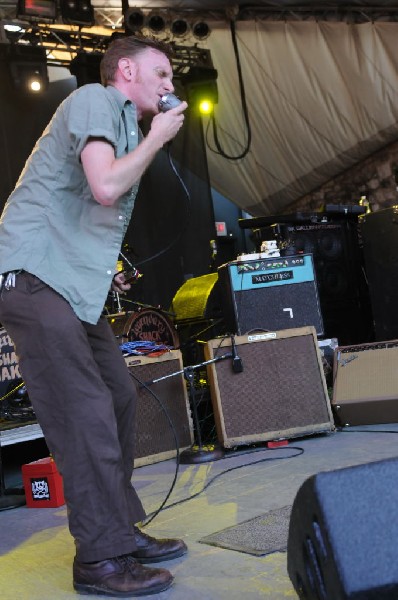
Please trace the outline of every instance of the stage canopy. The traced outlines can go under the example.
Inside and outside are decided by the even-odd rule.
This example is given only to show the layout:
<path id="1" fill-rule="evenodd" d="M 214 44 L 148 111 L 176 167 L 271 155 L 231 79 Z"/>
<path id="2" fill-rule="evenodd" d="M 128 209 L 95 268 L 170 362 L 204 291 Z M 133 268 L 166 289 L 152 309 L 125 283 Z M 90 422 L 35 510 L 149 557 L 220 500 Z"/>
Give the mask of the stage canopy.
<path id="1" fill-rule="evenodd" d="M 394 2 L 350 2 L 350 8 L 343 2 L 241 2 L 235 3 L 207 0 L 196 1 L 131 2 L 129 8 L 181 10 L 183 16 L 187 10 L 201 11 L 212 32 L 204 41 L 188 39 L 180 42 L 210 49 L 214 67 L 217 71 L 219 100 L 215 110 L 215 120 L 218 142 L 214 138 L 214 125 L 207 116 L 203 120 L 207 149 L 209 174 L 212 187 L 253 216 L 279 214 L 301 197 L 398 138 L 398 77 L 398 4 Z M 121 11 L 120 3 L 113 0 L 92 0 L 97 12 Z"/>

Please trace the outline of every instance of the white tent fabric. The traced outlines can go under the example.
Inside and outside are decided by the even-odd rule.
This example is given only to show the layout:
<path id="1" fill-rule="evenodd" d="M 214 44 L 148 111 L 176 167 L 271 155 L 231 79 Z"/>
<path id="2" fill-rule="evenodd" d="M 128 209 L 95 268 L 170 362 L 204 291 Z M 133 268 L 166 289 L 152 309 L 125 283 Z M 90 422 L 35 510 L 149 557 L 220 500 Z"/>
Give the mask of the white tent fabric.
<path id="1" fill-rule="evenodd" d="M 330 2 L 331 16 L 323 20 L 330 3 L 317 0 L 260 0 L 254 3 L 244 0 L 233 3 L 226 0 L 138 0 L 129 4 L 130 8 L 198 10 L 225 12 L 223 21 L 210 20 L 211 35 L 203 42 L 188 37 L 183 43 L 210 49 L 214 65 L 218 72 L 219 103 L 215 111 L 219 139 L 223 150 L 230 155 L 240 155 L 246 146 L 247 136 L 239 90 L 237 70 L 228 18 L 233 18 L 235 8 L 239 13 L 235 25 L 252 134 L 252 142 L 249 153 L 242 160 L 230 161 L 213 151 L 215 146 L 210 126 L 206 136 L 208 143 L 207 153 L 211 187 L 255 217 L 284 212 L 300 198 L 389 143 L 398 140 L 397 76 L 398 72 L 398 8 L 394 0 L 352 0 L 349 7 L 356 7 L 356 19 L 352 23 L 349 16 L 340 19 L 339 8 L 350 11 L 343 0 Z M 97 11 L 114 9 L 121 18 L 122 4 L 119 0 L 91 0 Z M 0 0 L 0 18 L 5 11 L 1 8 L 16 4 L 16 0 Z M 273 16 L 256 13 L 259 9 L 275 10 Z M 380 12 L 372 23 L 373 8 Z M 303 6 L 315 14 L 299 12 Z M 208 124 L 204 118 L 205 131 Z"/>
<path id="2" fill-rule="evenodd" d="M 208 160 L 211 184 L 220 193 L 254 216 L 279 213 L 297 199 L 398 137 L 397 46 L 398 24 L 388 22 L 357 24 L 341 22 L 301 22 L 237 21 L 236 27 L 239 50 L 253 139 L 250 151 L 243 160 L 231 161 L 208 149 Z M 212 23 L 212 35 L 202 44 L 211 50 L 214 66 L 218 71 L 219 103 L 215 112 L 220 142 L 227 154 L 239 155 L 245 146 L 247 135 L 245 128 L 230 30 L 227 23 Z M 214 148 L 211 133 L 207 135 L 210 147 Z"/>

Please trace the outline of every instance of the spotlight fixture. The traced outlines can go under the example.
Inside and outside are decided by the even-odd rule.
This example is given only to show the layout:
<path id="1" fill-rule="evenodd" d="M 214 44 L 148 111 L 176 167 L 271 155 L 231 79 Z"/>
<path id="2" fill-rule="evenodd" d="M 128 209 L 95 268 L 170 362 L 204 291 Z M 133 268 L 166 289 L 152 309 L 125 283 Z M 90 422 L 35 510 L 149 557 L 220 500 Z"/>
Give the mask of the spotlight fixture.
<path id="1" fill-rule="evenodd" d="M 205 40 L 210 34 L 210 28 L 207 23 L 206 23 L 202 21 L 197 21 L 199 22 L 194 23 L 192 27 L 192 32 L 195 38 L 199 40 Z"/>
<path id="2" fill-rule="evenodd" d="M 94 10 L 90 0 L 60 0 L 60 9 L 62 18 L 65 23 L 86 26 L 90 27 L 90 26 L 94 25 L 95 20 L 94 15 Z"/>
<path id="3" fill-rule="evenodd" d="M 186 35 L 189 31 L 189 24 L 185 19 L 179 18 L 177 18 L 171 23 L 170 30 L 174 37 L 182 37 Z"/>
<path id="4" fill-rule="evenodd" d="M 55 21 L 57 16 L 57 9 L 56 0 L 18 0 L 17 9 L 17 17 L 30 17 L 38 19 L 41 21 Z"/>
<path id="5" fill-rule="evenodd" d="M 145 19 L 144 13 L 138 9 L 127 10 L 124 16 L 124 20 L 125 28 L 133 33 L 139 31 L 143 28 Z"/>
<path id="6" fill-rule="evenodd" d="M 187 73 L 182 76 L 181 80 L 186 90 L 187 98 L 189 106 L 194 109 L 205 115 L 213 113 L 214 105 L 218 103 L 218 92 L 217 81 L 218 73 L 215 69 L 208 67 L 192 66 Z"/>
<path id="7" fill-rule="evenodd" d="M 47 69 L 47 58 L 45 48 L 36 46 L 10 45 L 8 51 L 8 63 L 11 77 L 15 87 L 20 90 L 31 93 L 43 92 L 48 87 L 49 81 Z"/>
<path id="8" fill-rule="evenodd" d="M 76 77 L 77 87 L 81 87 L 83 85 L 91 83 L 101 83 L 100 64 L 103 54 L 101 53 L 89 52 L 80 52 L 71 60 L 69 67 L 70 73 Z"/>
<path id="9" fill-rule="evenodd" d="M 160 13 L 156 12 L 151 12 L 148 16 L 146 23 L 146 25 L 152 32 L 156 34 L 160 33 L 164 31 L 166 27 L 166 20 L 164 16 Z"/>

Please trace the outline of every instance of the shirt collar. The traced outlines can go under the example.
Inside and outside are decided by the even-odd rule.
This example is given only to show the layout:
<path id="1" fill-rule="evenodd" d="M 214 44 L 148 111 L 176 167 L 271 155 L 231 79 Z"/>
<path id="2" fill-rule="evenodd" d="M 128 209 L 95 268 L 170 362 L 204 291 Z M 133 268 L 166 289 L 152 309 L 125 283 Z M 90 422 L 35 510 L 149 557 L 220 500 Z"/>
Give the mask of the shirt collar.
<path id="1" fill-rule="evenodd" d="M 122 111 L 125 107 L 127 105 L 132 105 L 132 102 L 123 94 L 115 87 L 111 85 L 107 85 L 105 89 L 110 95 L 114 97 L 117 103 L 120 110 Z"/>

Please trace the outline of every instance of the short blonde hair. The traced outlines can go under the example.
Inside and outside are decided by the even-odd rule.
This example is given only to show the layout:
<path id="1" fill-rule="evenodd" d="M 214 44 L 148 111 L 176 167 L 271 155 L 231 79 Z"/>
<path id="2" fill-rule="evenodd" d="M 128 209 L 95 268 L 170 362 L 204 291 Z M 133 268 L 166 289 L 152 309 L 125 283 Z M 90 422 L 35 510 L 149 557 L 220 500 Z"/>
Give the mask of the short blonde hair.
<path id="1" fill-rule="evenodd" d="M 114 81 L 116 76 L 119 60 L 125 57 L 133 57 L 143 52 L 148 48 L 152 48 L 161 52 L 166 55 L 170 60 L 173 55 L 173 48 L 168 44 L 155 38 L 134 36 L 126 36 L 115 39 L 111 42 L 101 61 L 100 67 L 101 81 L 104 86 Z"/>

